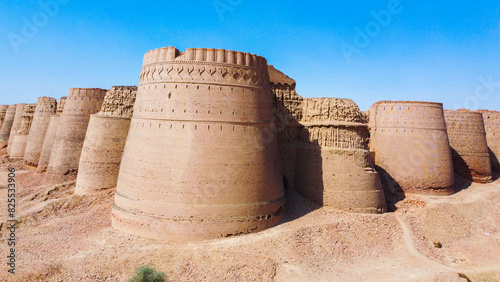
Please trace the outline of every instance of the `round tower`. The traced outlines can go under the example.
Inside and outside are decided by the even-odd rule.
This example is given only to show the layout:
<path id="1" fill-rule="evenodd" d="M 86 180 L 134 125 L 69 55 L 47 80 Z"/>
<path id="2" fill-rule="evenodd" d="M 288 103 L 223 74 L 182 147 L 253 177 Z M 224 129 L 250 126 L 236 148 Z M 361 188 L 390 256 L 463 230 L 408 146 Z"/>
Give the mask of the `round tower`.
<path id="1" fill-rule="evenodd" d="M 487 183 L 492 181 L 492 172 L 484 123 L 482 113 L 461 109 L 456 111 L 445 110 L 444 114 L 446 122 L 450 144 L 452 150 L 453 162 L 455 173 L 466 179 L 476 182 L 483 183 Z"/>
<path id="2" fill-rule="evenodd" d="M 27 165 L 36 167 L 38 163 L 42 149 L 43 143 L 49 124 L 51 116 L 55 114 L 57 101 L 55 98 L 47 97 L 39 97 L 37 101 L 36 108 L 31 127 L 32 127 L 27 141 L 25 155 L 25 161 Z"/>
<path id="3" fill-rule="evenodd" d="M 496 111 L 480 110 L 478 112 L 482 113 L 483 117 L 486 134 L 486 137 L 488 146 L 492 169 L 493 172 L 500 172 L 500 162 L 499 164 L 500 156 L 500 112 Z"/>
<path id="4" fill-rule="evenodd" d="M 6 113 L 9 106 L 7 105 L 0 105 L 0 129 L 1 129 L 3 122 L 5 118 Z"/>
<path id="5" fill-rule="evenodd" d="M 17 104 L 12 104 L 14 105 L 9 105 L 3 122 L 2 127 L 0 130 L 0 143 L 1 147 L 3 147 L 8 144 L 10 134 L 14 120 L 16 114 Z"/>
<path id="6" fill-rule="evenodd" d="M 385 191 L 390 194 L 399 194 L 403 192 L 437 195 L 448 195 L 454 193 L 454 181 L 453 166 L 446 127 L 441 103 L 421 102 L 383 101 L 374 104 L 370 109 L 370 119 L 369 123 L 371 128 L 370 147 L 372 158 L 381 176 Z"/>
<path id="7" fill-rule="evenodd" d="M 130 125 L 130 121 L 132 116 L 137 90 L 137 86 L 115 86 L 106 94 L 100 113 L 91 115 L 82 151 L 77 178 L 75 193 L 81 195 L 90 193 L 97 190 L 116 187 L 119 169 L 124 148 Z"/>
<path id="8" fill-rule="evenodd" d="M 50 158 L 53 146 L 54 141 L 59 123 L 59 119 L 61 114 L 62 114 L 67 97 L 62 97 L 56 105 L 56 110 L 55 114 L 51 116 L 47 130 L 43 142 L 42 151 L 41 149 L 40 157 L 38 161 L 37 172 L 42 173 L 46 171 Z"/>
<path id="9" fill-rule="evenodd" d="M 14 138 L 17 134 L 21 126 L 23 112 L 24 114 L 25 106 L 28 104 L 20 103 L 22 104 L 17 104 L 16 109 L 16 110 L 12 125 L 8 140 L 8 143 L 7 152 L 10 156 L 14 139 Z"/>
<path id="10" fill-rule="evenodd" d="M 172 47 L 147 52 L 144 59 L 133 116 L 122 159 L 113 209 L 112 223 L 115 228 L 141 236 L 169 240 L 192 240 L 231 236 L 262 230 L 276 225 L 282 220 L 284 209 L 284 192 L 273 118 L 273 97 L 269 85 L 269 76 L 265 58 L 247 53 L 217 49 L 188 49 L 182 53 Z"/>
<path id="11" fill-rule="evenodd" d="M 84 89 L 80 88 L 74 88 L 69 91 L 64 109 L 59 119 L 59 123 L 51 154 L 47 171 L 47 181 L 56 180 L 57 181 L 68 178 L 74 178 L 77 173 L 80 156 L 89 120 L 91 114 L 96 113 L 100 110 L 103 100 L 107 90 L 91 88 Z"/>
<path id="12" fill-rule="evenodd" d="M 300 141 L 297 145 L 295 180 L 295 188 L 301 195 L 314 202 L 348 212 L 381 213 L 386 211 L 385 199 L 379 176 L 375 170 L 371 161 L 367 143 L 369 135 L 368 125 L 365 117 L 354 102 L 349 99 L 327 98 L 304 98 L 301 123 L 303 127 L 300 133 Z"/>
<path id="13" fill-rule="evenodd" d="M 24 156 L 29 134 L 30 132 L 34 115 L 36 106 L 35 104 L 28 104 L 24 106 L 23 113 L 21 117 L 21 124 L 19 130 L 15 136 L 12 143 L 12 148 L 10 154 L 10 158 L 23 158 Z"/>

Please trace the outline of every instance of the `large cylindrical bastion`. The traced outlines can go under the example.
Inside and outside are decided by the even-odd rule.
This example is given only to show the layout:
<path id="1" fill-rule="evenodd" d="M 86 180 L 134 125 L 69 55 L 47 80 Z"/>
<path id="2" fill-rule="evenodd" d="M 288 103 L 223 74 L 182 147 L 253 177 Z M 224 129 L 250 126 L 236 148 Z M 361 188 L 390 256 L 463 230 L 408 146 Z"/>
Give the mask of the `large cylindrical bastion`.
<path id="1" fill-rule="evenodd" d="M 51 116 L 55 114 L 57 102 L 56 98 L 46 97 L 38 97 L 36 107 L 31 127 L 31 129 L 27 141 L 25 155 L 25 164 L 32 166 L 37 166 L 41 153 L 45 136 L 49 125 Z"/>
<path id="2" fill-rule="evenodd" d="M 496 111 L 480 110 L 478 112 L 482 113 L 483 117 L 486 134 L 486 137 L 488 146 L 492 169 L 493 172 L 500 172 L 500 161 L 499 163 L 500 157 L 500 112 Z"/>
<path id="3" fill-rule="evenodd" d="M 75 193 L 81 195 L 90 193 L 98 190 L 116 187 L 121 160 L 131 121 L 137 90 L 137 86 L 114 86 L 107 92 L 100 113 L 91 115 L 82 151 L 77 178 Z"/>
<path id="4" fill-rule="evenodd" d="M 55 114 L 50 117 L 50 119 L 46 134 L 45 135 L 41 152 L 40 157 L 38 161 L 37 172 L 42 173 L 46 171 L 48 166 L 49 161 L 58 127 L 60 115 L 62 114 L 67 97 L 63 97 L 57 102 Z"/>
<path id="5" fill-rule="evenodd" d="M 476 182 L 483 183 L 487 183 L 492 181 L 492 172 L 483 118 L 482 114 L 474 111 L 463 109 L 455 111 L 445 110 L 444 114 L 448 131 L 448 134 L 452 150 L 453 162 L 455 173 L 466 179 Z"/>
<path id="6" fill-rule="evenodd" d="M 450 147 L 441 103 L 396 101 L 382 101 L 374 104 L 369 110 L 370 118 L 369 122 L 371 134 L 370 139 L 370 149 L 373 160 L 381 176 L 385 191 L 391 194 L 398 194 L 403 192 L 442 195 L 448 195 L 454 193 L 454 178 Z"/>
<path id="7" fill-rule="evenodd" d="M 0 144 L 2 147 L 8 144 L 10 134 L 13 123 L 15 117 L 17 106 L 17 104 L 13 104 L 8 106 L 3 123 L 2 122 L 2 127 L 0 130 Z"/>
<path id="8" fill-rule="evenodd" d="M 58 180 L 76 176 L 82 148 L 91 114 L 97 113 L 100 109 L 107 90 L 91 88 L 74 88 L 69 91 L 64 109 L 59 119 L 59 123 L 51 154 L 47 171 L 47 181 Z"/>
<path id="9" fill-rule="evenodd" d="M 153 50 L 145 54 L 134 112 L 123 155 L 112 213 L 112 225 L 118 229 L 141 236 L 165 240 L 197 240 L 230 236 L 258 231 L 274 226 L 280 222 L 284 213 L 284 191 L 273 117 L 273 96 L 270 90 L 266 59 L 252 54 L 218 49 L 188 49 L 182 53 L 172 47 Z"/>

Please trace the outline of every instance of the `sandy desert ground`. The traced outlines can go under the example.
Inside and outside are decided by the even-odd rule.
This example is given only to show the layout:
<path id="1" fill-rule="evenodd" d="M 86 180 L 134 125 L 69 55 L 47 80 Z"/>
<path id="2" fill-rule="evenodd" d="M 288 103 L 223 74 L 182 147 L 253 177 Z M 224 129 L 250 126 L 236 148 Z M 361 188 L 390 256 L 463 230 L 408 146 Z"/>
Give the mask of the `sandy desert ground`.
<path id="1" fill-rule="evenodd" d="M 6 260 L 8 250 L 7 239 L 7 168 L 16 168 L 18 227 L 16 233 L 16 275 L 9 274 L 6 264 L 1 262 L 0 281 L 127 281 L 139 265 L 149 264 L 166 273 L 170 281 L 477 281 L 500 281 L 500 179 L 490 184 L 475 184 L 459 181 L 460 192 L 446 197 L 407 195 L 405 200 L 398 203 L 396 211 L 379 215 L 350 214 L 316 206 L 291 191 L 287 191 L 287 214 L 284 222 L 274 228 L 256 234 L 192 243 L 164 243 L 131 236 L 115 230 L 111 227 L 110 213 L 114 191 L 106 190 L 87 196 L 73 196 L 75 181 L 51 186 L 42 185 L 42 175 L 23 165 L 23 161 L 7 159 L 4 148 L 0 153 L 0 213 L 2 217 L 0 248 L 2 260 Z"/>

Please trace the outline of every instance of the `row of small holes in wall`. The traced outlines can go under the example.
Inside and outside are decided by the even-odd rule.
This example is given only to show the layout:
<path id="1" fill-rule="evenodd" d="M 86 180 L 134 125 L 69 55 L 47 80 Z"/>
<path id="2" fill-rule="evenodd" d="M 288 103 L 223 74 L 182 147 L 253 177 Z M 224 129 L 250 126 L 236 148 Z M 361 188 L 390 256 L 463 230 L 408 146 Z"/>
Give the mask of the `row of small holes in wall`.
<path id="1" fill-rule="evenodd" d="M 407 132 L 407 130 L 403 129 L 405 130 L 400 130 L 396 129 L 395 131 L 393 128 L 392 132 L 401 132 L 399 131 L 403 132 Z M 384 129 L 376 129 L 373 131 L 379 131 L 384 132 Z M 417 132 L 421 133 L 423 131 L 419 130 L 414 132 Z M 413 132 L 415 131 L 413 130 L 408 130 L 408 132 Z M 385 131 L 391 132 L 391 129 L 389 129 Z"/>
<path id="2" fill-rule="evenodd" d="M 94 108 L 95 109 L 89 109 L 85 112 L 92 112 L 96 113 L 98 110 Z M 76 109 L 67 109 L 68 113 L 69 112 L 73 111 L 74 112 L 78 110 Z M 80 109 L 80 112 L 83 112 L 83 109 Z"/>
<path id="3" fill-rule="evenodd" d="M 425 111 L 425 112 L 435 110 L 435 108 L 433 107 L 426 107 L 422 109 L 426 110 Z M 399 111 L 404 110 L 410 110 L 411 107 L 399 107 Z M 418 113 L 419 110 L 419 107 L 415 107 L 415 109 Z M 385 109 L 389 107 L 383 107 L 383 110 L 387 110 Z M 394 110 L 394 107 L 390 107 L 391 110 Z"/>
<path id="4" fill-rule="evenodd" d="M 198 90 L 206 88 L 208 90 L 217 90 L 221 91 L 224 89 L 230 89 L 230 91 L 234 91 L 234 87 L 230 87 L 226 86 L 223 87 L 219 86 L 217 87 L 196 85 L 195 87 L 194 84 L 192 88 L 196 87 L 197 91 Z M 250 91 L 251 93 L 257 92 L 260 94 L 264 91 L 258 90 L 248 90 L 243 87 L 238 87 L 238 89 L 241 89 L 243 93 Z M 184 87 L 186 89 L 190 89 L 189 84 L 186 84 L 186 85 L 179 87 L 179 85 L 175 85 L 175 89 L 183 88 Z M 142 89 L 152 89 L 152 88 L 151 84 L 147 86 L 142 86 Z M 158 89 L 158 84 L 154 85 L 154 89 Z M 163 85 L 164 90 L 167 86 L 167 84 L 163 84 Z"/>
<path id="5" fill-rule="evenodd" d="M 92 101 L 92 97 L 84 96 L 81 96 L 77 97 L 68 97 L 67 100 L 72 100 L 70 99 L 77 100 L 79 98 L 81 99 L 79 100 L 84 100 L 84 98 L 88 98 L 89 101 Z M 99 98 L 98 100 L 102 100 L 104 97 L 103 98 Z"/>
<path id="6" fill-rule="evenodd" d="M 218 112 L 216 111 L 207 111 L 208 114 L 212 114 Z M 232 112 L 232 115 L 238 115 L 238 112 Z M 197 110 L 196 109 L 194 113 L 198 114 L 200 112 Z M 188 111 L 186 109 L 182 112 L 184 113 L 188 113 Z M 161 110 L 160 108 L 160 112 L 164 112 L 164 111 L 163 107 Z M 175 109 L 172 109 L 172 113 L 175 113 Z M 223 114 L 223 111 L 219 111 L 219 114 Z M 139 109 L 139 112 L 142 112 L 142 109 Z M 243 115 L 246 115 L 246 112 L 243 112 Z"/>
<path id="7" fill-rule="evenodd" d="M 201 129 L 205 129 L 210 130 L 215 128 L 216 129 L 220 129 L 220 131 L 223 131 L 224 127 L 222 126 L 212 126 L 208 125 L 206 126 L 202 126 L 194 125 L 193 129 L 196 130 Z M 148 123 L 143 123 L 137 122 L 135 127 L 140 127 L 145 128 L 143 127 L 148 127 Z M 157 124 L 149 123 L 149 128 L 155 127 L 162 128 L 162 124 L 161 123 Z M 173 129 L 173 124 L 171 124 L 166 126 L 168 127 L 166 128 Z M 235 131 L 235 126 L 230 126 L 228 127 L 234 131 Z M 253 130 L 257 132 L 258 128 L 254 126 L 252 126 Z M 243 131 L 247 131 L 247 127 L 243 125 Z M 182 125 L 182 129 L 186 129 L 186 125 Z"/>

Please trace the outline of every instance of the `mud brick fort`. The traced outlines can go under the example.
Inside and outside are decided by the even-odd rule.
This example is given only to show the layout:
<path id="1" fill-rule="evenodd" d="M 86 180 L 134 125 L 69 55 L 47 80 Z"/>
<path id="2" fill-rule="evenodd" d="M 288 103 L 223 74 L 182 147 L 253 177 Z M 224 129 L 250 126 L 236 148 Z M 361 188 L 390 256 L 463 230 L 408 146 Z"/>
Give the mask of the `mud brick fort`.
<path id="1" fill-rule="evenodd" d="M 76 181 L 75 194 L 85 195 L 104 189 L 116 189 L 111 214 L 113 227 L 123 232 L 149 238 L 171 241 L 192 241 L 233 236 L 272 228 L 282 221 L 287 205 L 285 201 L 287 191 L 294 190 L 304 198 L 316 204 L 345 212 L 366 213 L 384 213 L 408 193 L 446 196 L 455 193 L 455 177 L 481 183 L 492 182 L 492 173 L 500 171 L 500 113 L 494 111 L 444 110 L 441 103 L 413 101 L 379 101 L 364 113 L 351 99 L 331 98 L 305 98 L 296 93 L 296 81 L 269 64 L 263 57 L 248 53 L 218 49 L 197 48 L 180 51 L 173 47 L 152 50 L 145 54 L 138 86 L 113 86 L 109 90 L 94 88 L 72 88 L 64 98 L 40 97 L 35 104 L 0 105 L 0 145 L 7 148 L 11 158 L 24 158 L 26 166 L 36 167 L 47 183 Z"/>

